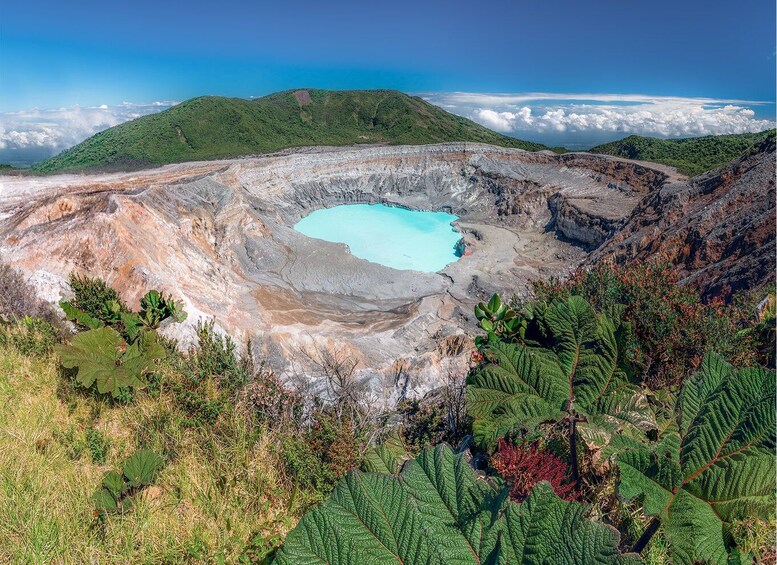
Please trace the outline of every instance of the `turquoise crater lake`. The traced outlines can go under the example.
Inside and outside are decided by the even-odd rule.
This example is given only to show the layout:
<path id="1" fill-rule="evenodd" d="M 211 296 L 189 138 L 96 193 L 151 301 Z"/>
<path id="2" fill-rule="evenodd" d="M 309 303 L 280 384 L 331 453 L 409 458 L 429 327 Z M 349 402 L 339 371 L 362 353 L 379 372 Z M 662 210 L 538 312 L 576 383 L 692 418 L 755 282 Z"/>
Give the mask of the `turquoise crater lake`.
<path id="1" fill-rule="evenodd" d="M 317 210 L 299 221 L 294 227 L 299 232 L 311 238 L 346 244 L 354 256 L 397 269 L 404 269 L 428 272 L 437 272 L 460 257 L 458 242 L 462 236 L 450 224 L 459 217 L 446 213 L 418 211 L 378 204 L 355 204 Z"/>

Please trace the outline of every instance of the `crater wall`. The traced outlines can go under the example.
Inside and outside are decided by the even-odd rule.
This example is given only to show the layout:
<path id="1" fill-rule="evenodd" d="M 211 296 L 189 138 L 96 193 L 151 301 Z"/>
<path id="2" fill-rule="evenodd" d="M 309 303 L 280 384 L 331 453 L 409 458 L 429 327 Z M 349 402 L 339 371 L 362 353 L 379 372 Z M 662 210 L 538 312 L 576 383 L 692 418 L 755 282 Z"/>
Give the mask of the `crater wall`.
<path id="1" fill-rule="evenodd" d="M 241 340 L 252 339 L 257 353 L 282 375 L 321 386 L 324 369 L 319 358 L 324 351 L 358 360 L 358 376 L 370 382 L 374 394 L 388 402 L 400 394 L 420 395 L 442 384 L 450 373 L 465 373 L 473 330 L 472 305 L 495 292 L 523 296 L 529 279 L 563 274 L 583 262 L 589 251 L 621 228 L 640 199 L 671 179 L 669 170 L 597 155 L 534 153 L 476 144 L 437 145 L 314 149 L 262 157 L 169 166 L 133 174 L 71 175 L 41 178 L 3 177 L 0 204 L 0 253 L 3 259 L 24 270 L 47 298 L 53 301 L 68 293 L 66 278 L 72 269 L 108 279 L 131 304 L 151 286 L 174 294 L 190 311 L 188 326 L 176 330 L 185 343 L 197 318 L 214 318 L 218 326 Z M 441 210 L 456 214 L 465 244 L 463 257 L 439 273 L 399 271 L 352 257 L 343 245 L 309 239 L 291 228 L 298 220 L 315 209 L 341 204 L 377 202 L 425 210 Z"/>

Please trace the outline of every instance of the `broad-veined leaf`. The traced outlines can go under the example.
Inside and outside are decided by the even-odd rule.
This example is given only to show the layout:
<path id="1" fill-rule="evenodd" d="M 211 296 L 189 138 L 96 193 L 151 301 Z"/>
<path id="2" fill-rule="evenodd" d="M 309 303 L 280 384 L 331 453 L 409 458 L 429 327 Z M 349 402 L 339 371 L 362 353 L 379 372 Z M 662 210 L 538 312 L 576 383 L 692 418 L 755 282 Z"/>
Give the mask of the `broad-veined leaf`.
<path id="1" fill-rule="evenodd" d="M 409 461 L 398 476 L 353 471 L 337 485 L 329 500 L 309 511 L 287 538 L 274 562 L 284 565 L 329 564 L 333 565 L 404 564 L 446 565 L 451 564 L 603 564 L 640 563 L 638 556 L 619 554 L 618 549 L 618 532 L 611 527 L 585 520 L 585 506 L 558 498 L 547 483 L 537 485 L 527 500 L 520 504 L 509 501 L 505 491 L 498 490 L 473 470 L 463 456 L 457 455 L 445 444 L 423 451 L 416 460 Z"/>
<path id="2" fill-rule="evenodd" d="M 637 436 L 655 426 L 654 417 L 638 388 L 633 383 L 634 378 L 624 351 L 624 328 L 603 315 L 598 315 L 583 298 L 574 296 L 559 300 L 546 307 L 534 307 L 533 321 L 539 328 L 536 336 L 524 343 L 508 343 L 492 338 L 482 350 L 485 361 L 467 377 L 467 408 L 474 419 L 473 428 L 475 437 L 483 445 L 492 449 L 500 437 L 520 428 L 531 430 L 541 423 L 556 420 L 573 413 L 588 419 L 577 426 L 590 447 L 604 447 L 615 433 L 624 432 Z"/>
<path id="3" fill-rule="evenodd" d="M 644 494 L 644 513 L 661 519 L 675 565 L 690 565 L 696 562 L 724 564 L 730 559 L 724 536 L 724 526 L 734 520 L 750 517 L 766 518 L 775 514 L 775 372 L 760 368 L 734 369 L 719 356 L 708 353 L 697 373 L 685 383 L 678 402 L 677 427 L 667 432 L 655 448 L 639 447 L 622 453 L 617 459 L 621 474 L 619 491 L 627 500 Z"/>
<path id="4" fill-rule="evenodd" d="M 164 349 L 158 344 L 155 333 L 144 334 L 143 340 L 139 340 L 128 346 L 118 332 L 109 326 L 84 332 L 73 337 L 69 344 L 57 346 L 56 350 L 64 367 L 78 369 L 76 379 L 81 385 L 88 388 L 96 383 L 97 389 L 100 393 L 110 393 L 117 397 L 120 387 L 142 387 L 146 384 L 143 377 L 155 368 L 155 360 L 163 358 L 165 354 Z"/>

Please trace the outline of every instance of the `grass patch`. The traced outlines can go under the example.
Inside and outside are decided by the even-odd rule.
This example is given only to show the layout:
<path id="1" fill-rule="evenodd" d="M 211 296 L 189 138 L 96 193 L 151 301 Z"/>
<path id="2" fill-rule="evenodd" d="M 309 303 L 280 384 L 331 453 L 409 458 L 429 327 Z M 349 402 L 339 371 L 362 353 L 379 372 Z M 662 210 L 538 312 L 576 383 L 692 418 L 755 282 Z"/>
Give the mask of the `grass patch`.
<path id="1" fill-rule="evenodd" d="M 60 377 L 53 358 L 27 357 L 8 344 L 0 347 L 0 562 L 162 562 L 196 560 L 234 562 L 260 558 L 276 545 L 297 519 L 288 509 L 289 502 L 271 433 L 251 427 L 239 414 L 230 414 L 210 429 L 192 429 L 166 393 L 153 396 L 142 394 L 131 404 L 109 404 L 90 396 L 70 394 L 64 401 L 56 396 Z M 125 458 L 141 447 L 156 450 L 169 462 L 154 483 L 139 494 L 130 511 L 97 519 L 91 496 L 106 471 L 120 466 Z"/>

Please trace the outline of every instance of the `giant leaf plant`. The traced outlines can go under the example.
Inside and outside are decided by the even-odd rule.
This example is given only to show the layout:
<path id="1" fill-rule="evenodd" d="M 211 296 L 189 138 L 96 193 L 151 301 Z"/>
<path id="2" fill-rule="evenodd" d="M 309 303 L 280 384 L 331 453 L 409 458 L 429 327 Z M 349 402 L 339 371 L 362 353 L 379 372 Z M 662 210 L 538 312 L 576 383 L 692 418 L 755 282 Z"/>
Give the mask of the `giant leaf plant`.
<path id="1" fill-rule="evenodd" d="M 156 360 L 161 359 L 165 356 L 165 351 L 157 340 L 157 334 L 153 332 L 144 332 L 133 344 L 128 344 L 116 330 L 108 326 L 80 333 L 73 337 L 69 344 L 57 346 L 56 350 L 64 367 L 70 369 L 77 369 L 76 380 L 81 386 L 88 388 L 95 385 L 99 393 L 109 393 L 114 397 L 119 396 L 123 388 L 140 388 L 146 385 L 145 376 L 154 370 Z"/>
<path id="2" fill-rule="evenodd" d="M 758 367 L 735 369 L 718 355 L 708 354 L 695 375 L 685 383 L 678 400 L 676 425 L 664 431 L 658 444 L 628 450 L 618 456 L 617 461 L 621 474 L 619 494 L 627 499 L 643 496 L 645 513 L 661 521 L 675 565 L 690 565 L 696 562 L 722 564 L 735 561 L 736 553 L 728 544 L 731 521 L 753 517 L 769 518 L 775 514 L 775 372 Z"/>
<path id="3" fill-rule="evenodd" d="M 533 565 L 548 564 L 628 564 L 642 562 L 635 554 L 620 554 L 618 550 L 619 535 L 614 528 L 585 519 L 585 506 L 558 498 L 547 483 L 538 483 L 527 500 L 520 504 L 510 501 L 504 489 L 498 489 L 474 471 L 465 458 L 446 445 L 439 445 L 422 452 L 417 459 L 407 462 L 398 475 L 353 471 L 339 483 L 328 500 L 309 511 L 290 534 L 276 556 L 275 563 L 282 565 L 325 564 L 336 565 L 405 564 L 494 564 Z"/>
<path id="4" fill-rule="evenodd" d="M 522 429 L 532 430 L 542 423 L 566 420 L 569 424 L 570 438 L 573 444 L 573 469 L 576 469 L 574 445 L 578 432 L 589 445 L 599 447 L 607 445 L 614 434 L 641 436 L 645 430 L 655 427 L 655 422 L 641 389 L 634 384 L 633 373 L 625 352 L 624 326 L 603 314 L 599 315 L 582 297 L 573 296 L 563 300 L 557 300 L 547 306 L 534 305 L 531 322 L 523 333 L 524 339 L 509 341 L 492 336 L 480 348 L 484 361 L 469 374 L 467 381 L 467 406 L 473 421 L 474 435 L 481 445 L 492 449 L 500 438 Z"/>

